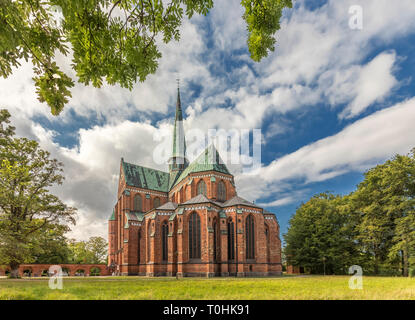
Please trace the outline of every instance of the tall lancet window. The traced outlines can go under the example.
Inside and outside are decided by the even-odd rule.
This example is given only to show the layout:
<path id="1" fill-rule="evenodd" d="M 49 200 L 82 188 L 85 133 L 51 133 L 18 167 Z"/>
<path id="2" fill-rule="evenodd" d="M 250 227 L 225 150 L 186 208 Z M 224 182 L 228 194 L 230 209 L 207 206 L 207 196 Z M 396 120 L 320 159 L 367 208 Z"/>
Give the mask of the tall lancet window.
<path id="1" fill-rule="evenodd" d="M 152 230 L 151 225 L 151 221 L 149 224 L 148 222 L 147 243 L 147 262 L 150 262 L 151 260 L 151 237 L 150 237 Z"/>
<path id="2" fill-rule="evenodd" d="M 217 260 L 217 228 L 217 224 L 215 219 L 212 225 L 213 229 L 213 259 L 215 263 Z"/>
<path id="3" fill-rule="evenodd" d="M 205 182 L 203 181 L 205 180 L 200 180 L 200 181 L 197 186 L 197 194 L 200 195 L 198 194 L 202 194 L 206 196 L 207 196 L 207 187 Z"/>
<path id="4" fill-rule="evenodd" d="M 168 260 L 168 226 L 167 222 L 164 222 L 162 226 L 162 261 L 164 261 L 164 262 Z"/>
<path id="5" fill-rule="evenodd" d="M 139 229 L 138 234 L 138 239 L 137 254 L 137 264 L 140 264 L 140 253 L 141 255 L 140 249 L 141 233 Z"/>
<path id="6" fill-rule="evenodd" d="M 158 208 L 160 205 L 160 198 L 156 197 L 157 198 L 154 198 L 153 202 L 153 206 L 154 208 Z"/>
<path id="7" fill-rule="evenodd" d="M 137 194 L 136 196 L 135 194 L 134 201 L 134 211 L 142 211 L 142 199 L 141 195 Z"/>
<path id="8" fill-rule="evenodd" d="M 234 260 L 235 258 L 235 233 L 234 222 L 231 220 L 229 220 L 228 223 L 228 260 Z"/>
<path id="9" fill-rule="evenodd" d="M 217 197 L 218 201 L 222 201 L 222 202 L 226 201 L 226 187 L 224 182 L 222 181 L 221 180 L 218 184 L 217 193 Z"/>
<path id="10" fill-rule="evenodd" d="M 255 249 L 254 228 L 254 220 L 252 215 L 249 215 L 246 219 L 245 227 L 246 245 L 246 259 L 255 259 Z"/>
<path id="11" fill-rule="evenodd" d="M 198 214 L 194 212 L 190 215 L 189 220 L 189 258 L 192 259 L 200 259 L 201 257 L 201 243 L 200 222 L 200 218 Z"/>

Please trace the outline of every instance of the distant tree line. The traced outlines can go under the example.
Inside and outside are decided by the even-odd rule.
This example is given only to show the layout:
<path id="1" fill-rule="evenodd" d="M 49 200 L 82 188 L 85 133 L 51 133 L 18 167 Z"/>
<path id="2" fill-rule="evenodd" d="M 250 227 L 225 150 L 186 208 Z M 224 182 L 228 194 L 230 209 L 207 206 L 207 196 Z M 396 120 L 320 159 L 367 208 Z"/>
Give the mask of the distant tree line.
<path id="1" fill-rule="evenodd" d="M 415 275 L 415 149 L 407 155 L 397 155 L 384 163 L 369 170 L 364 174 L 364 180 L 357 186 L 357 190 L 345 196 L 324 193 L 313 196 L 310 200 L 299 207 L 289 223 L 289 229 L 284 236 L 286 244 L 284 251 L 287 260 L 287 264 L 304 267 L 306 271 L 316 274 L 347 274 L 349 266 L 356 265 L 362 266 L 364 274 L 385 275 L 401 275 L 406 276 Z"/>
<path id="2" fill-rule="evenodd" d="M 46 264 L 99 264 L 107 262 L 108 243 L 103 237 L 91 237 L 86 241 L 77 241 L 74 239 L 67 239 L 61 231 L 59 227 L 57 230 L 50 232 L 48 236 L 44 237 L 43 241 L 44 243 L 39 247 L 43 248 L 39 252 L 35 253 L 33 263 Z"/>

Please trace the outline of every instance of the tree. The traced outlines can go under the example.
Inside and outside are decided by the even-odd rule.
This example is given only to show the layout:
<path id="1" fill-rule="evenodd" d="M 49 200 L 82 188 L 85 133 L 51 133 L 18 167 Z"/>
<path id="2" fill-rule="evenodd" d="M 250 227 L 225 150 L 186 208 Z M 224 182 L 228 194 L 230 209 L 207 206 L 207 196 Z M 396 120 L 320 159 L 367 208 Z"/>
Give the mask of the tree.
<path id="1" fill-rule="evenodd" d="M 92 237 L 88 240 L 87 245 L 87 249 L 91 254 L 91 259 L 92 259 L 91 263 L 95 264 L 106 263 L 108 248 L 108 244 L 106 240 L 104 238 L 100 237 Z"/>
<path id="2" fill-rule="evenodd" d="M 69 247 L 71 251 L 71 263 L 82 264 L 95 264 L 106 263 L 107 252 L 108 250 L 108 245 L 105 239 L 101 237 L 92 237 L 87 241 L 77 241 L 73 239 L 69 241 Z"/>
<path id="3" fill-rule="evenodd" d="M 180 37 L 179 31 L 184 15 L 189 19 L 196 13 L 206 15 L 213 6 L 213 0 L 171 0 L 167 3 L 162 0 L 51 0 L 47 1 L 35 0 L 0 0 L 0 76 L 7 78 L 12 72 L 12 68 L 20 65 L 21 59 L 33 61 L 35 75 L 34 79 L 39 101 L 48 103 L 53 115 L 59 114 L 71 96 L 70 88 L 74 86 L 74 81 L 60 69 L 55 60 L 55 55 L 57 51 L 66 56 L 72 51 L 72 66 L 80 83 L 100 87 L 104 80 L 111 85 L 118 83 L 121 87 L 131 89 L 137 80 L 144 81 L 149 74 L 155 73 L 161 54 L 156 43 L 158 39 L 168 43 L 173 39 L 178 41 Z M 241 4 L 245 10 L 243 17 L 247 24 L 248 36 L 247 44 L 253 60 L 259 61 L 275 48 L 275 33 L 281 28 L 279 23 L 284 7 L 292 8 L 292 0 L 242 0 Z M 52 16 L 54 11 L 63 15 L 62 23 L 53 23 L 57 18 Z"/>
<path id="4" fill-rule="evenodd" d="M 389 256 L 393 258 L 394 255 L 402 257 L 402 269 L 404 276 L 408 276 L 410 264 L 414 262 L 410 258 L 415 252 L 415 148 L 411 153 L 405 156 L 397 155 L 391 160 L 386 163 L 387 167 L 387 172 L 383 176 L 384 184 L 387 189 L 387 196 L 385 200 L 386 206 L 388 213 L 395 218 L 395 229 L 394 236 L 392 240 L 393 245 L 390 251 Z"/>
<path id="5" fill-rule="evenodd" d="M 347 272 L 348 267 L 356 257 L 356 248 L 353 240 L 350 216 L 344 208 L 345 200 L 339 196 L 335 196 L 330 194 L 322 193 L 311 198 L 308 202 L 301 205 L 297 210 L 294 216 L 290 219 L 288 232 L 284 235 L 286 245 L 285 252 L 288 264 L 292 265 L 305 267 L 313 273 L 318 273 L 341 274 Z"/>
<path id="6" fill-rule="evenodd" d="M 87 247 L 86 241 L 77 241 L 73 239 L 69 241 L 69 246 L 71 253 L 70 262 L 76 264 L 86 264 L 90 263 L 92 259 L 91 256 L 90 252 L 88 252 Z"/>
<path id="7" fill-rule="evenodd" d="M 398 260 L 402 260 L 403 275 L 408 276 L 410 254 L 413 250 L 415 241 L 415 163 L 414 152 L 405 156 L 397 155 L 392 159 L 367 171 L 364 180 L 359 186 L 353 197 L 356 202 L 360 212 L 362 212 L 361 220 L 358 226 L 360 232 L 358 238 L 367 250 L 373 253 L 374 261 L 374 272 L 379 273 L 379 264 Z"/>
<path id="8" fill-rule="evenodd" d="M 29 263 L 35 260 L 35 253 L 41 251 L 41 240 L 44 234 L 55 228 L 60 224 L 75 224 L 75 209 L 67 206 L 60 199 L 49 192 L 51 186 L 62 183 L 64 178 L 61 174 L 63 165 L 55 159 L 50 159 L 50 154 L 40 148 L 37 142 L 24 138 L 14 138 L 14 128 L 9 125 L 10 115 L 7 110 L 0 110 L 0 117 L 0 219 L 0 264 L 10 265 L 12 277 L 18 277 L 18 268 L 21 263 Z"/>
<path id="9" fill-rule="evenodd" d="M 40 233 L 38 239 L 39 244 L 35 249 L 34 254 L 33 252 L 34 259 L 33 263 L 44 264 L 61 264 L 70 263 L 69 260 L 71 253 L 68 245 L 67 240 L 64 234 L 69 230 L 68 226 L 62 225 L 56 224 L 58 225 L 53 225 L 45 232 Z"/>
<path id="10" fill-rule="evenodd" d="M 358 185 L 357 190 L 346 196 L 341 197 L 323 194 L 314 197 L 300 207 L 290 221 L 289 229 L 285 236 L 286 244 L 285 252 L 290 264 L 307 267 L 313 272 L 321 272 L 322 260 L 325 259 L 329 272 L 338 272 L 347 265 L 357 264 L 363 267 L 366 273 L 397 273 L 401 264 L 403 276 L 408 276 L 410 269 L 415 263 L 415 148 L 409 155 L 397 155 L 384 163 L 370 169 L 365 173 L 363 181 Z"/>

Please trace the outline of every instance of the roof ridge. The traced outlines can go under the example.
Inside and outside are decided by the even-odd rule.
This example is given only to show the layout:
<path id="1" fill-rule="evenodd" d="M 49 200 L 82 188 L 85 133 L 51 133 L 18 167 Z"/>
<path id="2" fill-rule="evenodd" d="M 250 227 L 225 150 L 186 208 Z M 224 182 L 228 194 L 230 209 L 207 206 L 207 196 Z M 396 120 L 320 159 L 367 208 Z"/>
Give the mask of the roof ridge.
<path id="1" fill-rule="evenodd" d="M 216 171 L 225 174 L 232 175 L 224 162 L 220 156 L 219 152 L 216 148 L 212 142 L 211 144 L 206 147 L 187 167 L 179 176 L 169 190 L 174 187 L 184 179 L 191 173 L 195 172 L 212 171 Z M 215 163 L 206 163 L 206 158 L 209 154 L 210 149 L 214 149 L 214 155 Z M 196 169 L 197 165 L 205 166 L 209 166 L 211 167 L 200 170 Z M 216 161 L 218 157 L 220 161 Z"/>
<path id="2" fill-rule="evenodd" d="M 123 163 L 124 163 L 135 166 L 151 170 L 156 171 L 167 174 L 169 174 L 169 172 L 160 170 L 161 169 L 157 169 L 145 166 L 132 163 L 131 162 L 123 161 Z"/>
<path id="3" fill-rule="evenodd" d="M 160 206 L 154 209 L 158 210 L 175 210 L 177 208 L 178 204 L 174 202 L 170 201 L 167 202 Z M 170 208 L 169 205 L 172 205 Z M 173 209 L 172 208 L 173 206 Z"/>
<path id="4" fill-rule="evenodd" d="M 189 204 L 187 203 L 191 204 L 192 203 L 191 201 L 196 199 L 198 198 L 202 198 L 201 200 L 205 202 L 210 202 L 212 201 L 203 194 L 199 194 L 186 201 L 181 204 Z"/>
<path id="5" fill-rule="evenodd" d="M 127 185 L 145 189 L 163 192 L 169 192 L 169 173 L 164 171 L 135 164 L 123 161 L 122 158 L 122 169 L 125 179 Z"/>
<path id="6" fill-rule="evenodd" d="M 263 208 L 250 201 L 237 195 L 235 195 L 235 196 L 225 202 L 223 205 L 225 207 L 237 205 L 244 205 L 251 206 L 262 209 Z M 235 200 L 239 200 L 240 201 L 235 201 Z"/>

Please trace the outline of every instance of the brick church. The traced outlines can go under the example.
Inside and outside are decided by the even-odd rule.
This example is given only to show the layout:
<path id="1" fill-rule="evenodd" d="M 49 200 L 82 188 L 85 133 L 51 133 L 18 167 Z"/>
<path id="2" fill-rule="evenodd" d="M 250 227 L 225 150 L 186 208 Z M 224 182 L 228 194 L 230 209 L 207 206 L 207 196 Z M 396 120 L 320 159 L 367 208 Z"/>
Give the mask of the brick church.
<path id="1" fill-rule="evenodd" d="M 279 235 L 279 225 L 275 215 L 252 203 L 238 196 L 233 176 L 222 162 L 218 153 L 212 144 L 195 160 L 190 164 L 186 158 L 186 147 L 180 96 L 178 91 L 171 157 L 169 161 L 169 173 L 125 162 L 121 157 L 117 202 L 109 221 L 109 250 L 108 265 L 114 273 L 126 275 L 169 276 L 257 276 L 280 275 L 282 270 L 281 259 L 281 243 Z"/>

